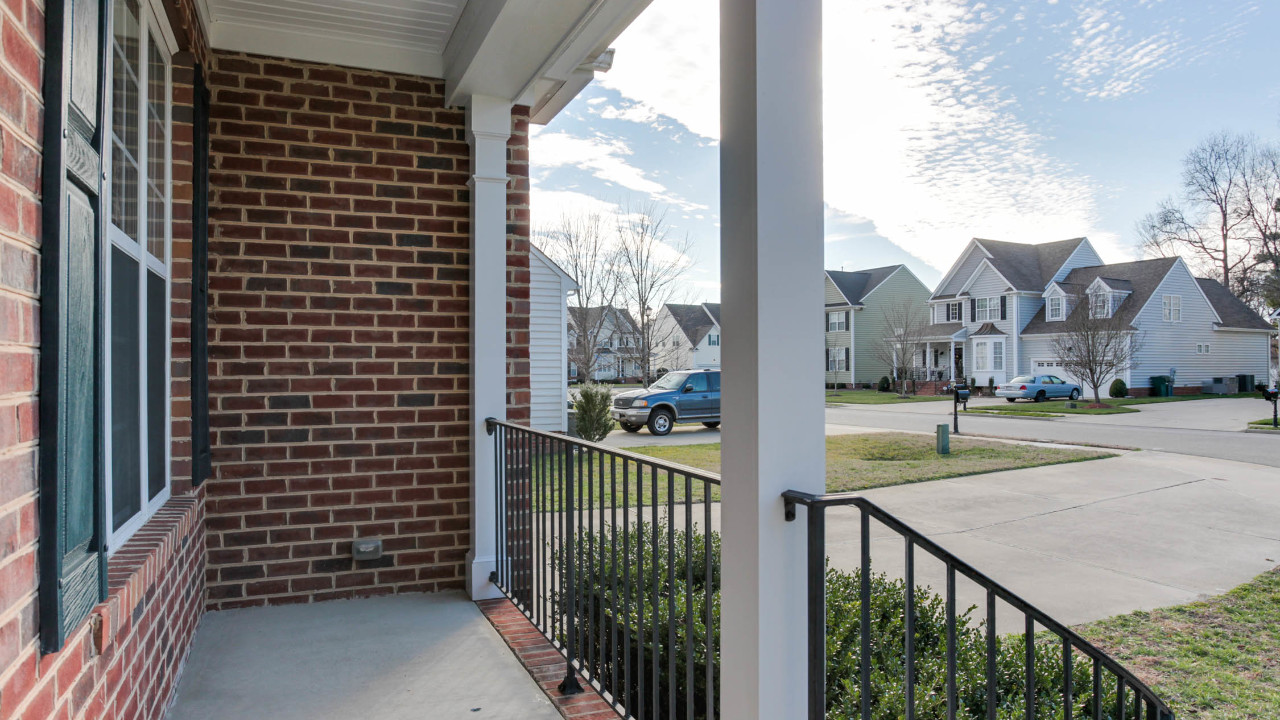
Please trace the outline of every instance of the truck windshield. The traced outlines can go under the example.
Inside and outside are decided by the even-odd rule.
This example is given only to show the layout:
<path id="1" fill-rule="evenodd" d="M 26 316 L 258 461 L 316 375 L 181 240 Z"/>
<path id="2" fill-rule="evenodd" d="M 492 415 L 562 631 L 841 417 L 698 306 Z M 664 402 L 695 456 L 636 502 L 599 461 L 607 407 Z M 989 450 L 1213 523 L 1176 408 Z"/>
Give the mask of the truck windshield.
<path id="1" fill-rule="evenodd" d="M 653 390 L 674 390 L 682 387 L 688 376 L 688 373 L 669 373 L 649 387 Z"/>

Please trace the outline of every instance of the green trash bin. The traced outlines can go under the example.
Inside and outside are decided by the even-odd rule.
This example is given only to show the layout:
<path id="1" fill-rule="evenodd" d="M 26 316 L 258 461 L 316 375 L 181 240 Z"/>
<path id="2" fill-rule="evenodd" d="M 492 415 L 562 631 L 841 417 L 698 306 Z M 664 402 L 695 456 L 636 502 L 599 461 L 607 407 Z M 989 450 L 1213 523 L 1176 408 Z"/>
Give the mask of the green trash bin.
<path id="1" fill-rule="evenodd" d="M 1151 376 L 1149 380 L 1152 396 L 1161 397 L 1167 397 L 1172 396 L 1171 377 L 1162 375 L 1160 376 Z"/>
<path id="2" fill-rule="evenodd" d="M 1251 374 L 1241 374 L 1236 376 L 1238 380 L 1237 391 L 1240 393 L 1249 393 L 1256 392 L 1255 388 L 1256 382 L 1256 376 Z"/>

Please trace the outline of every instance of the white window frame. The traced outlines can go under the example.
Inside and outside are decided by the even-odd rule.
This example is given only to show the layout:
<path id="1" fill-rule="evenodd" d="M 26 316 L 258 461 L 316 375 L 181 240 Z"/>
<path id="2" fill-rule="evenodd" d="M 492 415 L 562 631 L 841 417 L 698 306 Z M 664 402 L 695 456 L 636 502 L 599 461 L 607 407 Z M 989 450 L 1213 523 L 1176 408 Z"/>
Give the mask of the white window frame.
<path id="1" fill-rule="evenodd" d="M 1196 350 L 1197 354 L 1207 355 L 1211 353 L 1211 343 L 1197 343 Z"/>
<path id="2" fill-rule="evenodd" d="M 1181 295 L 1162 295 L 1162 304 L 1163 318 L 1164 322 L 1181 323 Z"/>
<path id="3" fill-rule="evenodd" d="M 829 311 L 827 314 L 827 332 L 843 332 L 848 330 L 845 311 Z"/>
<path id="4" fill-rule="evenodd" d="M 836 348 L 826 347 L 827 357 L 827 372 L 844 372 L 848 371 L 845 348 Z"/>
<path id="5" fill-rule="evenodd" d="M 1053 296 L 1046 299 L 1046 319 L 1049 321 L 1063 321 L 1065 318 L 1065 298 L 1058 296 Z"/>
<path id="6" fill-rule="evenodd" d="M 1091 319 L 1106 319 L 1111 317 L 1112 313 L 1112 307 L 1111 294 L 1103 292 L 1088 293 L 1089 309 L 1089 315 Z"/>
<path id="7" fill-rule="evenodd" d="M 1000 319 L 1000 299 L 998 295 L 995 297 L 975 298 L 973 322 L 979 322 L 996 321 Z"/>
<path id="8" fill-rule="evenodd" d="M 718 347 L 720 343 L 720 338 L 719 334 L 710 334 L 708 337 L 708 342 L 709 346 L 714 347 Z"/>
<path id="9" fill-rule="evenodd" d="M 974 371 L 989 371 L 990 357 L 990 350 L 989 343 L 984 341 L 979 341 L 974 343 Z"/>
<path id="10" fill-rule="evenodd" d="M 103 347 L 107 381 L 102 394 L 104 413 L 108 418 L 102 425 L 104 452 L 104 504 L 107 553 L 112 555 L 170 499 L 172 484 L 172 234 L 173 58 L 177 51 L 177 44 L 163 9 L 153 0 L 138 0 L 139 47 L 138 116 L 137 239 L 131 238 L 117 227 L 111 214 L 114 171 L 112 139 L 108 138 L 103 160 L 104 178 L 101 208 L 107 213 L 106 236 L 99 259 L 105 270 L 104 331 L 107 338 L 112 337 L 111 291 L 113 250 L 118 249 L 133 258 L 139 265 L 139 434 L 140 467 L 143 474 L 139 478 L 140 510 L 116 530 L 112 514 L 114 490 L 112 424 L 109 418 L 113 407 L 111 374 L 112 362 L 111 343 Z M 154 271 L 164 278 L 163 403 L 165 417 L 162 423 L 164 486 L 154 498 L 147 498 L 150 442 L 147 389 L 151 380 L 147 372 L 147 275 Z M 164 260 L 158 259 L 147 250 L 150 242 L 147 194 L 149 163 L 149 51 L 152 40 L 158 41 L 165 65 L 163 121 L 165 132 L 163 194 Z M 108 86 L 105 96 L 109 121 L 114 118 L 114 93 L 111 86 L 114 77 L 115 35 L 106 54 Z M 114 126 L 106 129 L 114 136 Z"/>
<path id="11" fill-rule="evenodd" d="M 991 367 L 992 371 L 1004 371 L 1004 341 L 992 341 L 990 345 L 991 349 Z"/>
<path id="12" fill-rule="evenodd" d="M 963 322 L 963 302 L 950 302 L 946 304 L 947 310 L 947 322 Z M 954 317 L 953 319 L 951 308 L 954 307 Z"/>

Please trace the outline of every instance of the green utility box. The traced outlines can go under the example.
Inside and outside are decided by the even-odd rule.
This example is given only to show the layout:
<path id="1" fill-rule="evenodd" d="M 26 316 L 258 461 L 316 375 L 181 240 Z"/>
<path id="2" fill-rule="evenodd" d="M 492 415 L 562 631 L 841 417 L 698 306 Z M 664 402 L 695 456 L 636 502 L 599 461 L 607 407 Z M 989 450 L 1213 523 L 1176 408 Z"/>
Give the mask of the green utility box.
<path id="1" fill-rule="evenodd" d="M 1151 376 L 1149 379 L 1152 396 L 1163 397 L 1171 397 L 1173 393 L 1172 390 L 1172 379 L 1168 376 L 1163 375 L 1159 376 Z"/>

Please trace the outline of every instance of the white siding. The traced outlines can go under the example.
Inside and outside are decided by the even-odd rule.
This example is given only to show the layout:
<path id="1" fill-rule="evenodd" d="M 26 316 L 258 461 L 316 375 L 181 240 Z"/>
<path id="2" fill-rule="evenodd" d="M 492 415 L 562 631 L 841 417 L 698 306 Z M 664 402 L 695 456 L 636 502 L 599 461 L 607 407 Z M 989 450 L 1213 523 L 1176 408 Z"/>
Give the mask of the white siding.
<path id="1" fill-rule="evenodd" d="M 1148 387 L 1150 376 L 1167 375 L 1171 367 L 1177 368 L 1175 385 L 1199 387 L 1205 379 L 1246 373 L 1265 378 L 1268 372 L 1267 336 L 1263 333 L 1237 332 L 1214 329 L 1214 313 L 1202 295 L 1194 278 L 1183 263 L 1177 262 L 1154 293 L 1135 323 L 1142 333 L 1143 344 L 1131 375 L 1131 386 L 1138 388 Z M 1179 295 L 1181 299 L 1181 322 L 1171 323 L 1163 321 L 1163 295 Z M 1210 344 L 1209 354 L 1196 353 L 1197 344 Z"/>
<path id="2" fill-rule="evenodd" d="M 567 379 L 567 288 L 562 285 L 562 278 L 535 255 L 530 255 L 530 354 L 531 426 L 536 429 L 554 432 L 566 431 Z"/>

